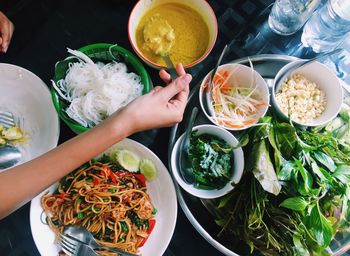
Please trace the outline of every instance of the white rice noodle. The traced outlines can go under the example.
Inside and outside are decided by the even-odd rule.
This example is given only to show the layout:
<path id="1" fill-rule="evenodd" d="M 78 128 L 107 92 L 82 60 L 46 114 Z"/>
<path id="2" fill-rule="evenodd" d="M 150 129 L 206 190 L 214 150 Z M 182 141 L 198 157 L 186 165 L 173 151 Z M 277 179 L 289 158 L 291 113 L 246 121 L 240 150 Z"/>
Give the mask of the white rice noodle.
<path id="1" fill-rule="evenodd" d="M 98 124 L 104 119 L 142 94 L 143 85 L 139 76 L 132 72 L 128 73 L 125 63 L 112 62 L 107 64 L 99 63 L 95 63 L 87 56 L 81 52 L 68 49 L 68 52 L 76 56 L 80 62 L 70 63 L 65 79 L 61 79 L 56 84 L 52 81 L 54 87 L 60 96 L 71 103 L 66 111 L 67 115 L 74 120 L 85 127 L 92 127 Z"/>

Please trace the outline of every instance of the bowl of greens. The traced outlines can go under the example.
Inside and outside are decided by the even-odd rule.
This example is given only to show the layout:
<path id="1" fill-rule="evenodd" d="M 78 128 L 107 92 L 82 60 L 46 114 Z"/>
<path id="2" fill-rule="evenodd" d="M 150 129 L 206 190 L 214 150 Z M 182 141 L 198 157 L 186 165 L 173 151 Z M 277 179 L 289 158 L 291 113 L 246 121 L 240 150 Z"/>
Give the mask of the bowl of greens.
<path id="1" fill-rule="evenodd" d="M 200 125 L 193 128 L 190 139 L 189 156 L 194 176 L 194 184 L 189 184 L 184 181 L 180 172 L 180 166 L 179 162 L 180 148 L 181 143 L 184 138 L 184 134 L 177 140 L 173 148 L 171 158 L 171 169 L 174 177 L 178 184 L 187 192 L 197 197 L 208 199 L 221 197 L 231 191 L 240 180 L 242 176 L 244 167 L 244 158 L 242 149 L 239 145 L 239 141 L 228 131 L 220 127 L 213 125 Z"/>

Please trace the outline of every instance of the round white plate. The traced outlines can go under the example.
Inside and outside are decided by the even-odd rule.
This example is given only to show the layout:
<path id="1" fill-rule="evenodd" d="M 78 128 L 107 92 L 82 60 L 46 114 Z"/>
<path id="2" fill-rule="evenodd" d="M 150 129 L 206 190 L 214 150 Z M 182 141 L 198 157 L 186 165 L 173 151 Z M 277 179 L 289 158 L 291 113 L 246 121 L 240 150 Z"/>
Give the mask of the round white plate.
<path id="1" fill-rule="evenodd" d="M 14 116 L 16 124 L 27 134 L 28 142 L 17 145 L 22 153 L 21 163 L 28 161 L 44 153 L 57 146 L 59 135 L 59 119 L 53 105 L 48 87 L 41 79 L 31 72 L 21 67 L 10 64 L 0 63 L 0 109 L 11 112 Z"/>
<path id="2" fill-rule="evenodd" d="M 164 253 L 170 241 L 175 228 L 177 213 L 177 204 L 175 188 L 167 169 L 158 157 L 146 147 L 139 143 L 129 139 L 125 139 L 112 147 L 113 148 L 120 148 L 127 149 L 137 154 L 142 158 L 147 158 L 153 161 L 157 169 L 157 175 L 156 179 L 150 182 L 147 182 L 147 191 L 151 198 L 153 204 L 157 209 L 158 211 L 155 216 L 156 221 L 156 225 L 149 238 L 143 247 L 140 248 L 140 251 L 143 256 L 159 256 Z M 47 191 L 53 192 L 57 186 L 57 184 L 55 184 L 44 191 L 32 200 L 30 211 L 30 221 L 32 233 L 35 243 L 42 256 L 57 256 L 60 249 L 60 247 L 54 243 L 55 239 L 55 235 L 47 225 L 42 222 L 46 217 L 41 207 L 40 202 L 42 196 Z"/>

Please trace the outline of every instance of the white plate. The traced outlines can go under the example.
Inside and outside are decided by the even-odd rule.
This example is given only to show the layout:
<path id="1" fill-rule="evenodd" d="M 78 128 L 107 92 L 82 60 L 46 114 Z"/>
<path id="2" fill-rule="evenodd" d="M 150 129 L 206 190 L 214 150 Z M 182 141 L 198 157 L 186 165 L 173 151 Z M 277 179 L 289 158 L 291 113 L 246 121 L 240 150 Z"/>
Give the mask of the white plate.
<path id="1" fill-rule="evenodd" d="M 143 158 L 147 158 L 153 161 L 157 169 L 157 178 L 151 182 L 147 182 L 147 191 L 151 198 L 152 202 L 158 211 L 155 216 L 156 221 L 156 225 L 149 238 L 143 247 L 140 248 L 140 251 L 143 256 L 159 256 L 164 253 L 170 241 L 175 228 L 177 213 L 177 203 L 174 185 L 166 167 L 156 155 L 146 147 L 139 143 L 129 139 L 125 139 L 112 147 L 128 149 Z M 32 233 L 35 243 L 41 255 L 46 256 L 57 256 L 61 248 L 55 244 L 54 245 L 55 235 L 48 226 L 42 223 L 41 219 L 45 220 L 45 216 L 41 207 L 40 202 L 42 196 L 48 190 L 45 190 L 32 200 L 30 211 L 30 221 Z M 47 189 L 52 193 L 58 185 L 56 184 Z"/>
<path id="2" fill-rule="evenodd" d="M 59 135 L 59 119 L 53 105 L 48 87 L 41 79 L 31 72 L 21 67 L 9 64 L 0 63 L 0 108 L 12 112 L 15 118 L 16 123 L 28 134 L 28 143 L 24 143 L 18 146 L 23 155 L 20 163 L 28 161 L 44 153 L 57 146 Z"/>

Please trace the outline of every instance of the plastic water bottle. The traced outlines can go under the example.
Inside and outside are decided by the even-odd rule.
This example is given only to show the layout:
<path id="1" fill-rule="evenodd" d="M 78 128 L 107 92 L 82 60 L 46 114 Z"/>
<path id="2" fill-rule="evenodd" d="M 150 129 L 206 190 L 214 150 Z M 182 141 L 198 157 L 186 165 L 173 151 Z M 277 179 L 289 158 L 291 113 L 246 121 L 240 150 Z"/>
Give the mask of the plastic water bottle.
<path id="1" fill-rule="evenodd" d="M 337 48 L 339 48 L 343 50 L 337 54 L 330 56 L 322 62 L 334 70 L 338 77 L 348 84 L 350 85 L 350 34 L 348 34 L 348 35 L 341 45 Z"/>
<path id="2" fill-rule="evenodd" d="M 308 47 L 312 47 L 314 52 L 326 52 L 335 49 L 346 38 L 346 34 L 350 31 L 350 0 L 329 0 L 328 3 L 318 10 L 309 20 L 304 27 L 302 36 L 301 40 L 304 46 Z"/>

